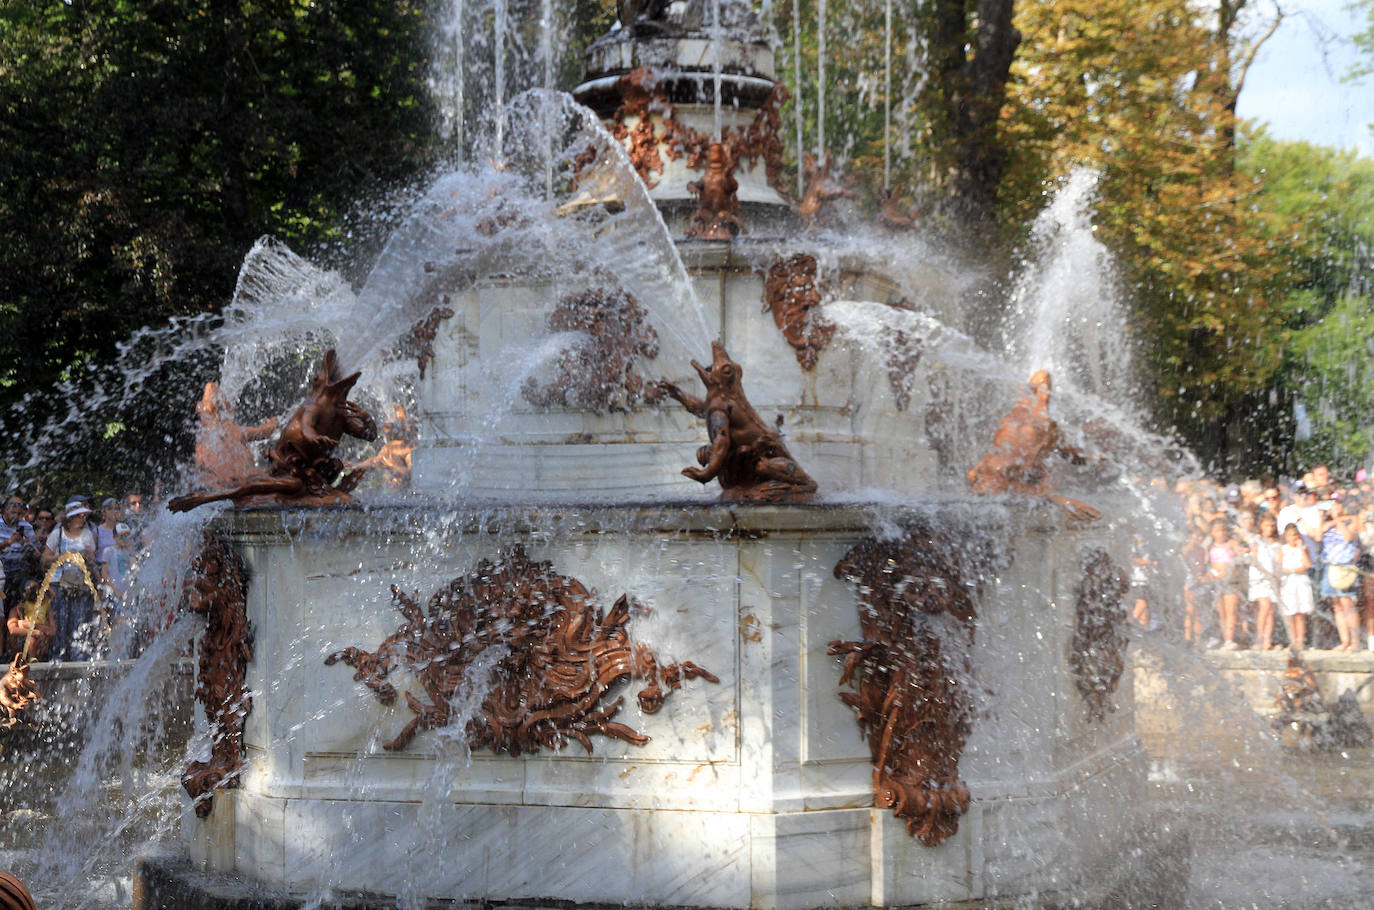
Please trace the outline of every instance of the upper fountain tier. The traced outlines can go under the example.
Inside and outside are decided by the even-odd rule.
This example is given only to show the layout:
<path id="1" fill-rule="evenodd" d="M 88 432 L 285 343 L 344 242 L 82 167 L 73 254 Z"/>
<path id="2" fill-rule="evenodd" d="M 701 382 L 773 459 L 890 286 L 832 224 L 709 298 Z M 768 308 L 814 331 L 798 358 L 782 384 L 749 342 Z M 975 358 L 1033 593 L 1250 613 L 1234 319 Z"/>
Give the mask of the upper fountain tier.
<path id="1" fill-rule="evenodd" d="M 586 51 L 586 79 L 572 91 L 576 99 L 594 111 L 624 146 L 654 200 L 677 233 L 678 219 L 698 206 L 688 184 L 704 174 L 708 146 L 718 139 L 728 148 L 738 189 L 739 215 L 748 233 L 789 226 L 790 209 L 782 175 L 782 145 L 778 135 L 778 111 L 788 93 L 774 78 L 774 60 L 763 29 L 747 2 L 740 0 L 673 0 L 621 0 L 621 22 Z"/>

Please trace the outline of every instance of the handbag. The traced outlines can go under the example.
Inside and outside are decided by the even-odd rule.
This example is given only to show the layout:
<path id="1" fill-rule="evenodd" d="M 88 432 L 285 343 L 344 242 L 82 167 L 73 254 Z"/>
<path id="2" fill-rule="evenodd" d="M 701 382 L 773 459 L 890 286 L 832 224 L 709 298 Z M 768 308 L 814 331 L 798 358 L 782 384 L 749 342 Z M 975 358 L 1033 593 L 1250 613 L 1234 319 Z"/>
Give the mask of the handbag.
<path id="1" fill-rule="evenodd" d="M 1328 580 L 1332 588 L 1341 591 L 1345 591 L 1353 588 L 1359 576 L 1358 569 L 1353 565 L 1328 565 Z"/>

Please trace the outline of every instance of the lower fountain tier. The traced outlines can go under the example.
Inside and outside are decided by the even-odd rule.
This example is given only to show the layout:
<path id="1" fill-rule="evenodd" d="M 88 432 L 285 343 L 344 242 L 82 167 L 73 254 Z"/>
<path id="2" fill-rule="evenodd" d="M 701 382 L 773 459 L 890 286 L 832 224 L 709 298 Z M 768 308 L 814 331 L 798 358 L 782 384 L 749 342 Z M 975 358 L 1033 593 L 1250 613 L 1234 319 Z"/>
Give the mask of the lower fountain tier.
<path id="1" fill-rule="evenodd" d="M 248 612 L 257 634 L 248 679 L 254 701 L 245 736 L 248 761 L 238 790 L 218 792 L 207 820 L 185 811 L 182 835 L 194 865 L 298 894 L 328 889 L 474 900 L 537 900 L 743 908 L 907 905 L 1063 890 L 1109 863 L 1136 825 L 1146 764 L 1133 730 L 1129 663 L 1105 720 L 1093 720 L 1069 669 L 1077 587 L 1085 552 L 1105 546 L 1121 566 L 1128 560 L 1108 528 L 1065 528 L 1057 508 L 982 500 L 929 506 L 919 516 L 952 528 L 972 521 L 1012 549 L 1010 564 L 984 583 L 972 660 L 980 696 L 959 772 L 973 796 L 956 833 L 936 848 L 922 846 L 888 810 L 874 808 L 872 765 L 851 709 L 839 700 L 841 660 L 826 653 L 829 642 L 860 638 L 855 589 L 833 576 L 835 564 L 875 527 L 893 528 L 915 513 L 872 506 L 704 506 L 508 508 L 485 515 L 419 510 L 238 511 L 219 518 L 216 529 L 244 556 L 249 576 Z M 384 708 L 344 665 L 324 666 L 325 655 L 350 645 L 372 650 L 402 622 L 390 603 L 389 584 L 428 595 L 514 543 L 592 589 L 603 608 L 625 592 L 649 609 L 633 614 L 627 629 L 667 661 L 691 660 L 718 675 L 719 683 L 689 680 L 653 715 L 639 712 L 632 682 L 617 720 L 652 738 L 644 747 L 596 735 L 591 756 L 579 746 L 513 758 L 480 751 L 468 758 L 454 730 L 423 732 L 401 752 L 380 749 L 413 717 L 403 698 Z"/>

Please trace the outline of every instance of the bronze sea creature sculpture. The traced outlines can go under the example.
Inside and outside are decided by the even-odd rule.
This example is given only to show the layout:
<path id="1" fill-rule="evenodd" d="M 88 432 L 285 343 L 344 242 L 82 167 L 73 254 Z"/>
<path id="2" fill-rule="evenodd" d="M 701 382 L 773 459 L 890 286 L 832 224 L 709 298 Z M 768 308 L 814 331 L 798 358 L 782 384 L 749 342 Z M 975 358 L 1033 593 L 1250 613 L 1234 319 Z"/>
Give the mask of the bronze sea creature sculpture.
<path id="1" fill-rule="evenodd" d="M 879 210 L 876 220 L 878 226 L 887 231 L 894 233 L 914 230 L 922 213 L 918 207 L 904 208 L 901 202 L 902 190 L 897 187 L 879 189 Z"/>
<path id="2" fill-rule="evenodd" d="M 799 206 L 800 217 L 808 230 L 837 226 L 836 204 L 840 199 L 855 199 L 852 180 L 836 179 L 832 174 L 832 154 L 827 151 L 822 162 L 818 163 L 815 157 L 809 153 L 804 154 L 804 168 L 806 189 Z"/>
<path id="3" fill-rule="evenodd" d="M 743 367 L 730 359 L 721 342 L 713 341 L 713 364 L 708 368 L 691 361 L 707 390 L 703 399 L 688 395 L 672 382 L 662 381 L 658 386 L 693 414 L 706 420 L 710 443 L 697 451 L 698 467 L 683 468 L 684 475 L 703 484 L 718 479 L 724 501 L 765 503 L 809 501 L 814 495 L 818 485 L 792 457 L 783 443 L 778 429 L 766 424 L 745 398 L 741 381 Z"/>
<path id="4" fill-rule="evenodd" d="M 1051 455 L 1057 455 L 1076 465 L 1088 464 L 1089 457 L 1079 449 L 1067 444 L 1058 425 L 1049 415 L 1051 381 L 1048 371 L 1038 370 L 1029 380 L 1029 395 L 1017 402 L 1001 422 L 994 436 L 994 446 L 967 475 L 971 491 L 977 493 L 1009 493 L 1046 498 L 1062 506 L 1073 521 L 1091 521 L 1102 517 L 1098 510 L 1080 501 L 1054 494 L 1055 480 L 1045 460 Z"/>
<path id="5" fill-rule="evenodd" d="M 37 905 L 32 895 L 25 885 L 15 876 L 6 872 L 0 872 L 0 910 L 36 910 Z"/>
<path id="6" fill-rule="evenodd" d="M 393 489 L 402 490 L 410 488 L 412 459 L 416 438 L 416 431 L 403 406 L 399 403 L 394 406 L 393 419 L 382 422 L 383 445 L 377 453 L 354 467 L 354 471 L 379 471 L 384 483 Z"/>
<path id="7" fill-rule="evenodd" d="M 186 495 L 172 499 L 167 506 L 173 511 L 186 511 L 211 502 L 230 500 L 237 506 L 259 503 L 287 503 L 295 505 L 327 505 L 352 501 L 349 493 L 361 479 L 361 473 L 346 471 L 344 463 L 332 455 L 342 436 L 348 435 L 368 441 L 376 440 L 377 432 L 375 421 L 360 406 L 348 400 L 348 395 L 360 376 L 358 372 L 341 377 L 334 350 L 328 350 L 313 381 L 309 396 L 293 415 L 267 453 L 271 469 L 241 479 L 238 485 L 218 491 Z"/>
<path id="8" fill-rule="evenodd" d="M 275 417 L 255 426 L 240 425 L 235 421 L 232 408 L 216 382 L 207 382 L 196 409 L 199 420 L 199 426 L 194 454 L 195 470 L 199 484 L 207 488 L 233 483 L 252 474 L 258 468 L 253 452 L 248 443 L 268 438 L 279 426 Z"/>

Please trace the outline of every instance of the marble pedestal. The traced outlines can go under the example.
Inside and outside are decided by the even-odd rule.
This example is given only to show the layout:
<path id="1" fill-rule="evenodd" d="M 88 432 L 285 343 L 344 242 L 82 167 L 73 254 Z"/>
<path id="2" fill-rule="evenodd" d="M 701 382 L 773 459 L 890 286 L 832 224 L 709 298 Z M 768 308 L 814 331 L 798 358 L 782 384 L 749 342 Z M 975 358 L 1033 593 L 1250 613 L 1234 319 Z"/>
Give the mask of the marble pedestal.
<path id="1" fill-rule="evenodd" d="M 1092 720 L 1068 670 L 1076 587 L 1085 550 L 1104 545 L 1123 566 L 1127 560 L 1105 528 L 1064 528 L 1058 509 L 977 502 L 978 521 L 1013 550 L 1010 565 L 985 583 L 972 662 L 983 694 L 960 769 L 974 799 L 956 834 L 936 848 L 923 847 L 888 811 L 873 808 L 871 764 L 852 713 L 838 698 L 840 664 L 825 651 L 832 640 L 859 638 L 855 591 L 832 576 L 835 564 L 858 540 L 901 521 L 904 513 L 863 506 L 719 506 L 509 508 L 490 514 L 427 510 L 237 511 L 217 519 L 217 529 L 244 557 L 250 578 L 248 608 L 258 636 L 248 678 L 253 697 L 241 789 L 217 793 L 213 813 L 202 821 L 186 810 L 182 834 L 193 864 L 295 894 L 348 890 L 426 898 L 614 903 L 741 908 L 908 905 L 1064 890 L 1112 856 L 1136 824 L 1146 767 L 1132 725 L 1129 667 L 1105 721 Z M 467 751 L 443 730 L 424 733 L 399 754 L 380 749 L 412 716 L 403 703 L 385 708 L 342 665 L 325 667 L 324 656 L 349 644 L 373 650 L 401 621 L 389 602 L 392 582 L 427 599 L 430 592 L 514 542 L 595 590 L 603 606 L 627 592 L 650 609 L 630 622 L 630 632 L 668 660 L 692 660 L 718 674 L 720 682 L 688 681 L 656 715 L 641 715 L 631 696 L 617 719 L 652 737 L 644 747 L 595 736 L 592 756 L 578 747 L 516 758 Z M 967 506 L 948 503 L 922 514 L 963 513 Z"/>

